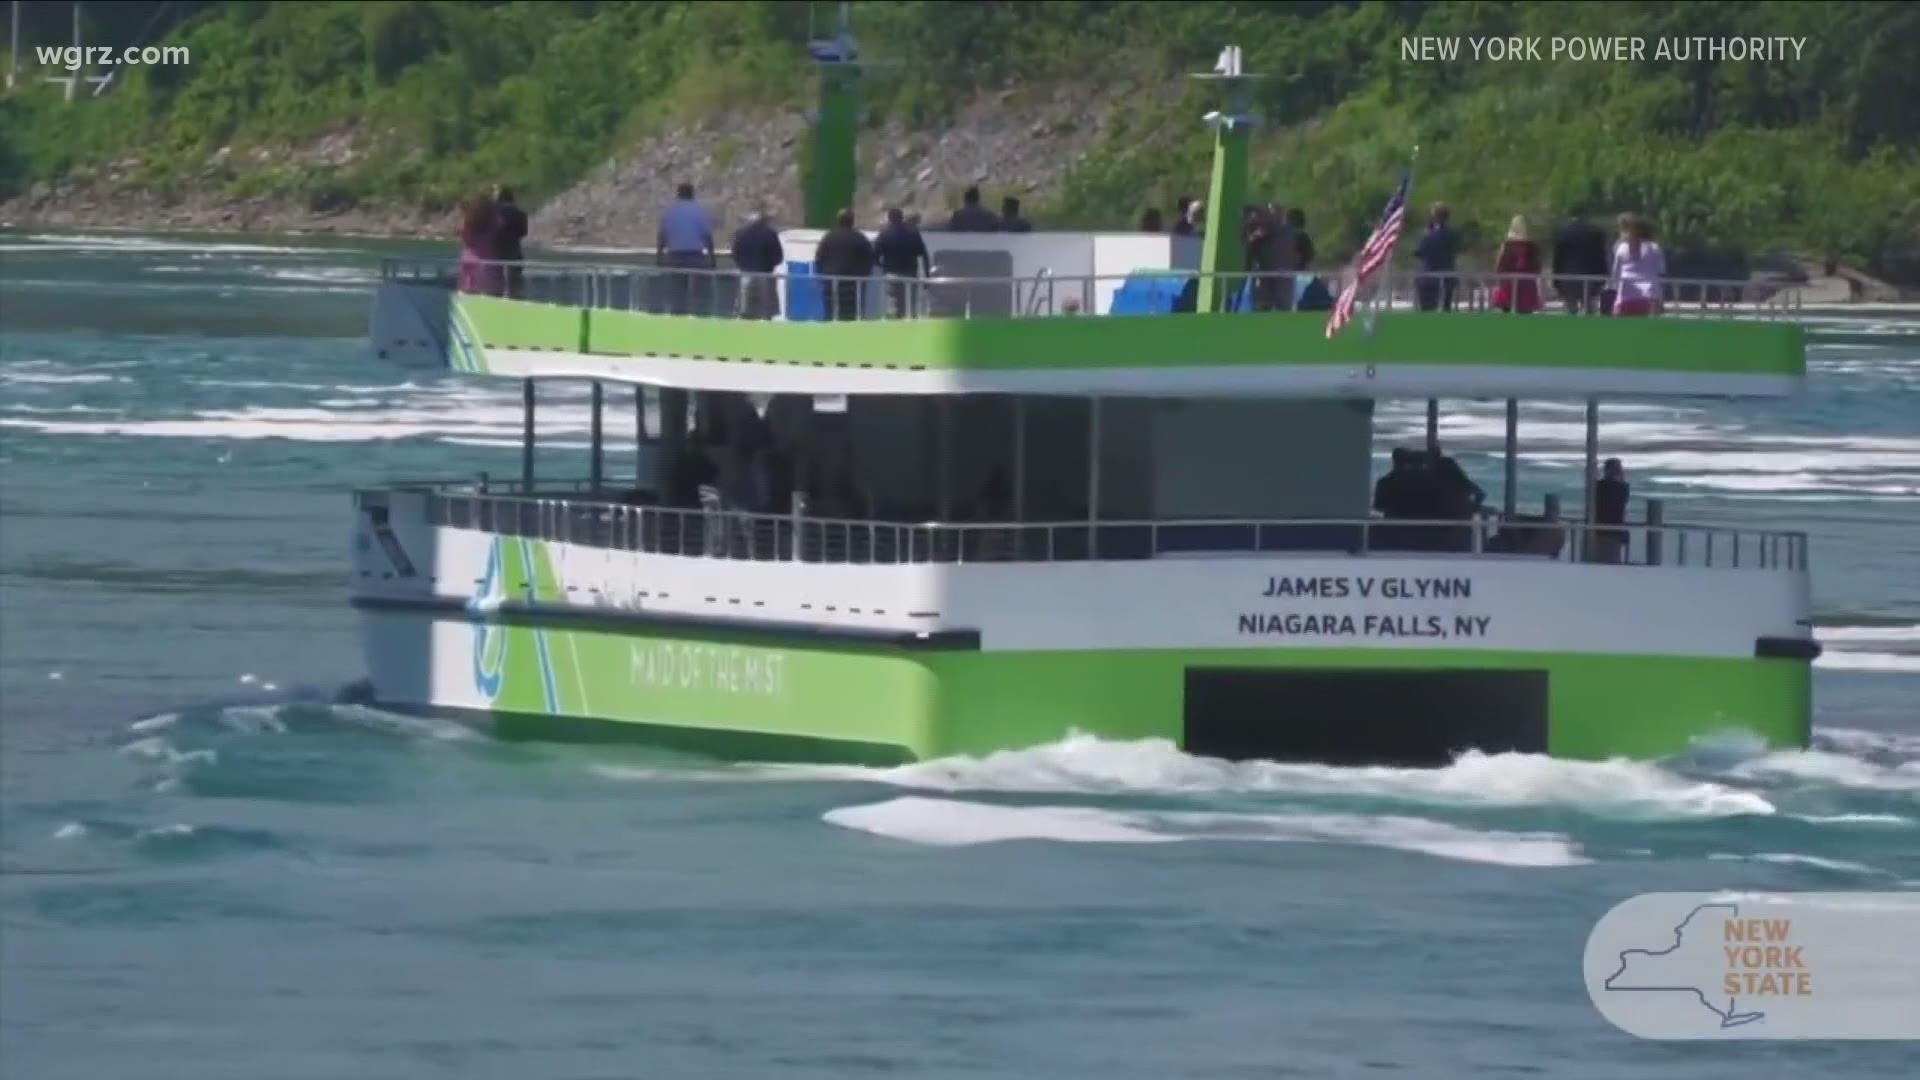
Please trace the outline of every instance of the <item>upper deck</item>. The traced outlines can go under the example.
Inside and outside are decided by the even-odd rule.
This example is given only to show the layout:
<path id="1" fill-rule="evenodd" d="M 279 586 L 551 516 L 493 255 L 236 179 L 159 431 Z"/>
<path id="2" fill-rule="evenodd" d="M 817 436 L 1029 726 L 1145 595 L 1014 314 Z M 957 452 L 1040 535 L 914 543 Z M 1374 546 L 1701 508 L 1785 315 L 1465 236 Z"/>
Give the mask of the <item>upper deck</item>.
<path id="1" fill-rule="evenodd" d="M 1407 271 L 1386 274 L 1345 332 L 1327 339 L 1325 310 L 1252 310 L 1256 288 L 1299 297 L 1308 275 L 1219 275 L 1226 311 L 1178 312 L 1181 292 L 1207 276 L 1191 268 L 1198 255 L 1187 238 L 1122 234 L 927 234 L 934 272 L 925 279 L 836 279 L 812 273 L 813 232 L 786 233 L 787 262 L 774 274 L 607 264 L 529 263 L 515 268 L 514 297 L 459 291 L 457 269 L 447 261 L 386 263 L 373 326 L 373 346 L 383 356 L 508 377 L 593 379 L 695 389 L 818 394 L 1048 394 L 1082 396 L 1277 396 L 1332 397 L 1680 395 L 1777 396 L 1798 392 L 1804 376 L 1804 341 L 1795 289 L 1743 281 L 1669 280 L 1663 314 L 1652 318 L 1567 317 L 1552 309 L 1555 288 L 1602 290 L 1604 278 L 1561 278 L 1541 290 L 1551 310 L 1521 317 L 1494 309 L 1490 297 L 1503 280 L 1491 274 L 1421 275 Z M 1413 311 L 1417 284 L 1445 280 L 1455 291 L 1454 311 Z M 846 315 L 826 317 L 838 297 Z"/>

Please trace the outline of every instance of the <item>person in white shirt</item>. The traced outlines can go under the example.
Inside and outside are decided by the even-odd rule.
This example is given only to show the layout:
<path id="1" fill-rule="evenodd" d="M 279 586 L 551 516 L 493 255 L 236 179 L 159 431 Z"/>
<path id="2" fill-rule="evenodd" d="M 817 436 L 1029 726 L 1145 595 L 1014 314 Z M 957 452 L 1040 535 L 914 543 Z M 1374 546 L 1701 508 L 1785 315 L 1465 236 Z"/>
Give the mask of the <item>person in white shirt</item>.
<path id="1" fill-rule="evenodd" d="M 1614 249 L 1610 286 L 1615 294 L 1613 314 L 1620 316 L 1648 316 L 1658 312 L 1662 294 L 1662 281 L 1666 272 L 1664 253 L 1653 237 L 1653 224 L 1641 215 L 1623 214 L 1619 220 L 1621 237 Z"/>
<path id="2" fill-rule="evenodd" d="M 696 278 L 703 280 L 706 287 L 701 292 L 710 310 L 716 293 L 714 275 L 683 272 L 693 270 L 712 270 L 716 264 L 711 220 L 696 199 L 693 184 L 682 183 L 677 186 L 676 199 L 662 213 L 657 235 L 656 256 L 658 265 L 683 271 L 668 275 L 669 309 L 673 314 L 688 314 L 692 309 Z"/>

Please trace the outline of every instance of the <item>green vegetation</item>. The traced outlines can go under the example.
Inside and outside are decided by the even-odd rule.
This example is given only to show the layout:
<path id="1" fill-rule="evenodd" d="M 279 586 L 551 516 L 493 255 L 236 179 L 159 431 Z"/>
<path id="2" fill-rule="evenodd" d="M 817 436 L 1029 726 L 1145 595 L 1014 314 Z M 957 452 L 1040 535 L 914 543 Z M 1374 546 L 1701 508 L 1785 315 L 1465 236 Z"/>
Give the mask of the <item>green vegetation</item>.
<path id="1" fill-rule="evenodd" d="M 1249 70 L 1279 75 L 1258 88 L 1255 192 L 1305 208 L 1330 251 L 1363 238 L 1415 142 L 1421 146 L 1414 201 L 1444 199 L 1483 248 L 1520 212 L 1543 224 L 1564 213 L 1647 209 L 1683 248 L 1755 252 L 1780 247 L 1856 260 L 1892 277 L 1920 279 L 1920 6 L 1907 3 L 1421 2 L 952 3 L 907 0 L 853 4 L 855 27 L 866 54 L 901 63 L 875 77 L 867 95 L 875 110 L 931 123 L 973 90 L 1010 84 L 1035 91 L 1125 84 L 1121 130 L 1075 168 L 1042 219 L 1119 226 L 1146 205 L 1204 189 L 1208 149 L 1202 90 L 1167 91 L 1171 75 L 1208 68 L 1221 44 L 1242 44 Z M 315 209 L 360 204 L 444 207 L 482 183 L 506 176 L 535 200 L 560 190 L 640 134 L 730 104 L 809 102 L 808 3 L 761 0 L 728 3 L 398 2 L 175 4 L 166 42 L 191 48 L 191 66 L 132 68 L 109 95 L 70 107 L 36 83 L 0 102 L 0 195 L 61 178 L 91 178 L 163 191 L 211 188 L 304 201 Z M 1510 35 L 1543 39 L 1631 35 L 1650 42 L 1645 61 L 1475 61 L 1466 39 Z M 1652 57 L 1655 38 L 1805 38 L 1799 59 L 1673 62 Z M 109 4 L 89 40 L 131 41 L 155 4 Z M 1403 37 L 1459 38 L 1463 55 L 1450 63 L 1402 60 Z M 61 41 L 58 26 L 29 34 L 43 44 Z M 823 29 L 835 5 L 814 4 Z"/>

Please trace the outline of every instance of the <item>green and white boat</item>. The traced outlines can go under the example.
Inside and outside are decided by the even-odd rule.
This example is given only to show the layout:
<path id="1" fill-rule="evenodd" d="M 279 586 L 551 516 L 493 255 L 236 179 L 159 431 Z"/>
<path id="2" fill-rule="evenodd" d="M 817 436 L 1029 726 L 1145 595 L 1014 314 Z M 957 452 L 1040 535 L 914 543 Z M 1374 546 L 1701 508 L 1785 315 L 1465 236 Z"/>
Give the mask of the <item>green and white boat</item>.
<path id="1" fill-rule="evenodd" d="M 1801 534 L 1678 524 L 1643 502 L 1629 516 L 1623 559 L 1603 562 L 1587 517 L 1604 398 L 1791 395 L 1804 381 L 1803 331 L 1780 296 L 1753 302 L 1744 283 L 1715 283 L 1658 319 L 1401 311 L 1409 281 L 1390 275 L 1352 327 L 1327 340 L 1324 312 L 1241 311 L 1232 215 L 1212 214 L 1204 238 L 1105 233 L 926 233 L 934 274 L 896 297 L 888 280 L 854 282 L 863 318 L 827 322 L 812 253 L 835 208 L 853 203 L 855 71 L 845 36 L 815 53 L 826 67 L 804 228 L 785 231 L 777 318 L 737 318 L 741 276 L 622 266 L 526 266 L 523 299 L 457 292 L 450 266 L 389 265 L 376 300 L 371 344 L 383 357 L 523 383 L 526 446 L 518 480 L 404 483 L 357 493 L 353 602 L 363 612 L 369 679 L 382 705 L 471 715 L 517 737 L 632 738 L 738 757 L 890 762 L 1049 744 L 1076 731 L 1114 739 L 1168 738 L 1192 753 L 1229 757 L 1427 763 L 1471 749 L 1577 757 L 1660 756 L 1730 732 L 1793 748 L 1809 742 L 1811 638 L 1806 538 Z M 1423 526 L 1371 517 L 1376 402 L 1426 399 L 1430 433 L 1446 398 L 1507 401 L 1505 489 L 1497 513 Z M 795 464 L 796 498 L 772 514 L 670 497 L 668 474 L 699 431 L 754 413 Z M 1566 493 L 1576 512 L 1516 505 L 1517 402 L 1530 397 L 1587 402 L 1587 491 Z M 580 477 L 534 475 L 538 387 L 549 379 L 592 382 L 592 445 Z M 1207 205 L 1232 208 L 1244 201 L 1247 128 L 1230 71 Z M 611 394 L 639 444 L 636 476 L 607 476 L 603 417 Z M 1167 312 L 1171 291 L 1196 281 L 1196 312 Z M 1468 309 L 1485 282 L 1461 282 Z"/>

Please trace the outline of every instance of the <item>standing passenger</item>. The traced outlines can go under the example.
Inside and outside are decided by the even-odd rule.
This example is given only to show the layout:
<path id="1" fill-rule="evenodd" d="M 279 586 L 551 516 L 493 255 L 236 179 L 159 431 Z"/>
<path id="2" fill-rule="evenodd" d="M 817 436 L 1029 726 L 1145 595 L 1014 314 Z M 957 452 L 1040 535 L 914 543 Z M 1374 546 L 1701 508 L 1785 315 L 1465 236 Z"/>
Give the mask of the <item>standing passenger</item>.
<path id="1" fill-rule="evenodd" d="M 1296 260 L 1292 269 L 1305 271 L 1310 269 L 1316 254 L 1315 248 L 1307 227 L 1307 222 L 1304 210 L 1298 207 L 1290 207 L 1285 212 L 1285 222 L 1294 235 L 1296 250 Z"/>
<path id="2" fill-rule="evenodd" d="M 1621 219 L 1622 238 L 1615 248 L 1611 283 L 1618 292 L 1613 314 L 1623 316 L 1644 316 L 1658 313 L 1666 264 L 1663 251 L 1654 239 L 1652 223 L 1642 216 L 1622 214 Z"/>
<path id="3" fill-rule="evenodd" d="M 1492 306 L 1500 310 L 1523 314 L 1535 313 L 1540 307 L 1539 279 L 1543 268 L 1537 247 L 1531 239 L 1525 216 L 1515 216 L 1512 221 L 1506 237 L 1497 254 L 1495 267 L 1496 283 L 1492 293 Z"/>
<path id="4" fill-rule="evenodd" d="M 1032 224 L 1020 215 L 1020 201 L 1017 197 L 1008 196 L 1003 198 L 1001 215 L 1003 231 L 1014 233 L 1026 233 L 1032 231 Z"/>
<path id="5" fill-rule="evenodd" d="M 1553 284 L 1568 314 L 1593 314 L 1601 311 L 1602 295 L 1609 270 L 1606 239 L 1603 230 L 1584 218 L 1570 217 L 1556 232 L 1552 261 Z"/>
<path id="6" fill-rule="evenodd" d="M 917 229 L 906 223 L 901 208 L 892 208 L 887 211 L 887 223 L 874 242 L 874 254 L 880 270 L 890 279 L 886 286 L 889 318 L 910 317 L 917 308 L 918 279 L 924 276 L 930 258 L 923 237 Z"/>
<path id="7" fill-rule="evenodd" d="M 518 298 L 524 295 L 523 272 L 523 241 L 529 232 L 527 215 L 515 202 L 512 190 L 504 186 L 497 186 L 495 192 L 496 230 L 494 235 L 492 259 L 501 264 L 504 275 L 504 292 L 509 298 Z"/>
<path id="8" fill-rule="evenodd" d="M 711 270 L 715 265 L 711 220 L 695 198 L 694 186 L 688 182 L 677 185 L 675 201 L 663 211 L 657 235 L 656 258 L 659 265 L 673 271 L 669 276 L 669 310 L 676 315 L 691 312 L 695 276 L 694 270 Z"/>
<path id="9" fill-rule="evenodd" d="M 1416 282 L 1417 306 L 1422 311 L 1453 310 L 1456 285 L 1455 271 L 1459 244 L 1459 234 L 1449 225 L 1450 211 L 1445 203 L 1435 202 L 1430 209 L 1428 228 L 1416 248 L 1416 256 L 1424 273 Z"/>
<path id="10" fill-rule="evenodd" d="M 1157 207 L 1148 207 L 1142 213 L 1139 220 L 1138 227 L 1141 232 L 1157 234 L 1163 232 L 1165 227 L 1161 210 Z"/>
<path id="11" fill-rule="evenodd" d="M 1617 458 L 1608 458 L 1604 464 L 1602 476 L 1595 483 L 1595 506 L 1592 523 L 1601 526 L 1624 526 L 1631 488 L 1625 478 L 1622 462 Z M 1627 551 L 1629 535 L 1624 528 L 1606 528 L 1595 532 L 1596 561 L 1614 563 L 1622 562 Z"/>
<path id="12" fill-rule="evenodd" d="M 747 319 L 772 319 L 779 315 L 778 291 L 775 273 L 784 261 L 784 250 L 779 235 L 762 212 L 755 212 L 733 237 L 731 259 L 741 275 L 738 297 L 738 315 Z"/>
<path id="13" fill-rule="evenodd" d="M 970 186 L 963 192 L 963 206 L 950 217 L 948 230 L 952 232 L 1000 232 L 1001 223 L 998 217 L 980 205 L 980 192 L 977 186 Z"/>
<path id="14" fill-rule="evenodd" d="M 873 245 L 866 235 L 855 227 L 853 212 L 843 207 L 837 214 L 835 227 L 827 232 L 819 242 L 815 255 L 815 272 L 829 281 L 827 291 L 829 318 L 835 320 L 854 320 L 860 317 L 862 289 L 874 270 L 875 256 Z"/>
<path id="15" fill-rule="evenodd" d="M 1176 202 L 1175 219 L 1171 229 L 1172 235 L 1192 235 L 1194 231 L 1191 214 L 1195 199 L 1188 195 L 1181 195 Z"/>
<path id="16" fill-rule="evenodd" d="M 492 263 L 498 217 L 493 201 L 481 196 L 468 199 L 463 207 L 460 237 L 462 248 L 459 260 L 458 288 L 462 293 L 497 293 L 498 268 Z"/>

